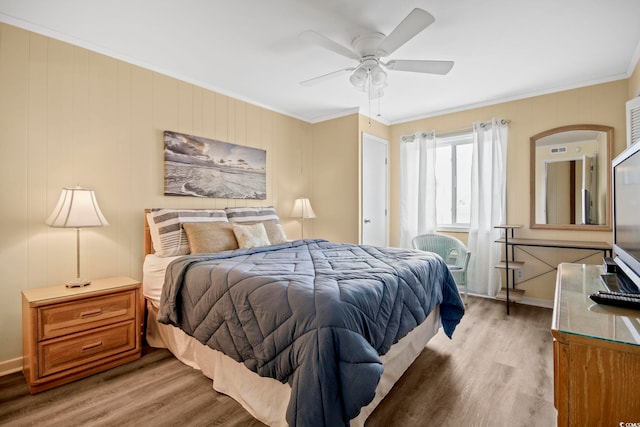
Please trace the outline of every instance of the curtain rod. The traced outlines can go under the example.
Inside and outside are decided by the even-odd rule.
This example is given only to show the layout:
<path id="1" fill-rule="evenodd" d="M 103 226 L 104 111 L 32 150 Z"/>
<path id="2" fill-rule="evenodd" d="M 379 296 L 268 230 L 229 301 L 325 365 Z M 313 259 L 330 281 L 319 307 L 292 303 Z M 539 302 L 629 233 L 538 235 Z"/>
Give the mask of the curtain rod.
<path id="1" fill-rule="evenodd" d="M 451 130 L 444 131 L 440 132 L 436 132 L 436 137 L 448 137 L 455 136 L 459 134 L 461 134 L 468 133 L 473 131 L 473 126 L 468 126 L 468 127 Z"/>
<path id="2" fill-rule="evenodd" d="M 510 123 L 512 121 L 508 119 L 495 119 L 502 125 L 506 125 Z M 484 121 L 480 122 L 479 126 L 483 128 L 485 127 L 492 123 L 492 120 L 486 120 L 488 121 Z"/>
<path id="3" fill-rule="evenodd" d="M 408 135 L 401 136 L 401 142 L 411 142 L 415 141 L 416 136 L 418 133 L 417 131 L 416 133 Z M 424 131 L 420 133 L 421 138 L 422 137 L 426 137 L 427 136 L 429 132 L 424 132 Z"/>
<path id="4" fill-rule="evenodd" d="M 461 133 L 468 132 L 473 130 L 473 126 L 468 126 L 470 127 L 461 128 L 453 130 L 449 130 L 441 132 L 436 132 L 436 136 L 446 137 L 447 136 L 452 136 L 456 134 Z M 401 142 L 412 142 L 415 140 L 416 134 L 407 135 L 401 136 Z M 479 122 L 479 126 L 483 129 L 492 123 L 492 120 L 487 120 L 485 121 Z M 512 121 L 509 119 L 496 119 L 500 125 L 507 125 Z M 426 136 L 427 132 L 422 132 L 421 136 Z"/>

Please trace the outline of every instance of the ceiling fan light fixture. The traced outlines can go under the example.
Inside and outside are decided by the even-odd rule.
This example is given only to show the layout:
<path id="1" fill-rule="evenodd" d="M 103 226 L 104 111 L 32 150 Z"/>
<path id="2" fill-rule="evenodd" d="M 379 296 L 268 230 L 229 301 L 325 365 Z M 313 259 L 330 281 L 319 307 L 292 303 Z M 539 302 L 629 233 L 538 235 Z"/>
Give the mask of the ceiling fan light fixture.
<path id="1" fill-rule="evenodd" d="M 372 68 L 370 72 L 371 78 L 371 84 L 376 87 L 382 87 L 386 86 L 386 82 L 387 76 L 386 72 L 378 65 L 377 65 Z"/>
<path id="2" fill-rule="evenodd" d="M 353 86 L 360 89 L 364 89 L 366 85 L 367 81 L 368 73 L 366 69 L 362 67 L 358 67 L 350 77 L 350 81 Z"/>

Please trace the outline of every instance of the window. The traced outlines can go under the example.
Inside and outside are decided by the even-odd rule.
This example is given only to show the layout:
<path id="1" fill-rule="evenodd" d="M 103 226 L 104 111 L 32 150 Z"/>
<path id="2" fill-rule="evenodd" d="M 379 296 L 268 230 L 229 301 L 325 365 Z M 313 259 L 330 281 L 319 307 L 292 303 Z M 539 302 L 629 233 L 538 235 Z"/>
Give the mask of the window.
<path id="1" fill-rule="evenodd" d="M 438 229 L 453 229 L 468 228 L 470 223 L 471 185 L 472 150 L 473 135 L 471 130 L 463 133 L 446 134 L 442 136 L 436 135 L 436 202 L 437 210 L 436 216 Z"/>

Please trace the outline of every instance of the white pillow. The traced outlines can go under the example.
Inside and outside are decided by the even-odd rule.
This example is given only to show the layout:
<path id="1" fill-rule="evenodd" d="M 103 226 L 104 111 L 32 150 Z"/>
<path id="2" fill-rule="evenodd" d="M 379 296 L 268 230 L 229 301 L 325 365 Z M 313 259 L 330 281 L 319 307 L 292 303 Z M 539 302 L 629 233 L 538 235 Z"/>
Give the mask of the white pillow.
<path id="1" fill-rule="evenodd" d="M 178 209 L 152 209 L 148 217 L 148 221 L 156 255 L 161 257 L 185 255 L 190 253 L 189 245 L 187 236 L 182 226 L 183 223 L 204 222 L 217 222 L 215 221 L 227 222 L 226 213 L 222 210 L 200 210 Z"/>
<path id="2" fill-rule="evenodd" d="M 269 242 L 273 245 L 283 243 L 287 241 L 284 231 L 283 227 L 279 224 L 272 220 L 268 220 L 268 221 L 248 222 L 237 223 L 237 222 L 230 224 L 237 224 L 248 225 L 260 223 L 264 225 L 267 235 Z"/>
<path id="3" fill-rule="evenodd" d="M 251 223 L 264 222 L 271 244 L 277 244 L 287 241 L 286 235 L 280 221 L 278 214 L 273 206 L 267 207 L 248 207 L 224 208 L 229 222 L 236 223 Z"/>
<path id="4" fill-rule="evenodd" d="M 249 225 L 245 225 L 234 223 L 233 226 L 233 231 L 240 248 L 251 248 L 271 245 L 270 244 L 264 225 L 262 223 L 258 223 Z"/>

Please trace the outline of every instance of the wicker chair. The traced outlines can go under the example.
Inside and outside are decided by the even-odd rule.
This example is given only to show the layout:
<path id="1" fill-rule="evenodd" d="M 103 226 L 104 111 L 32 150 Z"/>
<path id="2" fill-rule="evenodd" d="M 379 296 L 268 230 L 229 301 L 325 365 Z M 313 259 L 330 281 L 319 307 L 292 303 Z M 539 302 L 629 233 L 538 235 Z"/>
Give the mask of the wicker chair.
<path id="1" fill-rule="evenodd" d="M 471 253 L 467 249 L 465 245 L 459 240 L 451 236 L 441 234 L 431 233 L 417 236 L 413 238 L 412 244 L 415 249 L 426 251 L 433 252 L 441 256 L 446 263 L 458 287 L 464 287 L 464 294 L 467 295 L 467 271 Z"/>

